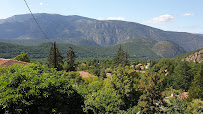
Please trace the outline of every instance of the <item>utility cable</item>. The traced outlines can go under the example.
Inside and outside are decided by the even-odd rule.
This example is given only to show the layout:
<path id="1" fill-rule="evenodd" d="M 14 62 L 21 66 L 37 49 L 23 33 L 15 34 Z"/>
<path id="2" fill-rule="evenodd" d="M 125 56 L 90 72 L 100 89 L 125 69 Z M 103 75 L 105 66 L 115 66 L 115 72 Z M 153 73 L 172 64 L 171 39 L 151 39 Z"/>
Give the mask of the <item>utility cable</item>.
<path id="1" fill-rule="evenodd" d="M 27 0 L 24 0 L 25 3 L 31 14 L 36 23 L 43 34 L 47 40 L 49 40 L 52 44 L 54 43 L 50 41 L 50 40 L 40 26 L 37 20 L 33 14 L 29 6 L 26 1 Z"/>

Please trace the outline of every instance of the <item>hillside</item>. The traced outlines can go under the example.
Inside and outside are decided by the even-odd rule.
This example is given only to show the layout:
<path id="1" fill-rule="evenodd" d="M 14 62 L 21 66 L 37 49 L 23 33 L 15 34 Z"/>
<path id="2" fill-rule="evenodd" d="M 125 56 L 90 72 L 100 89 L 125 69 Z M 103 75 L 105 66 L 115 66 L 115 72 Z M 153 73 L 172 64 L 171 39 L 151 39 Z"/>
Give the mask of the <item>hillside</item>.
<path id="1" fill-rule="evenodd" d="M 199 62 L 199 60 L 201 60 L 203 58 L 202 53 L 203 48 L 201 49 L 200 49 L 193 51 L 178 55 L 173 58 L 176 60 L 181 61 L 185 61 L 186 60 L 186 61 Z M 185 59 L 187 58 L 187 60 Z"/>
<path id="2" fill-rule="evenodd" d="M 185 57 L 182 59 L 183 61 L 196 62 L 200 63 L 203 62 L 203 49 L 199 49 L 201 50 L 198 50 L 194 52 L 193 53 L 188 55 L 189 56 Z"/>
<path id="3" fill-rule="evenodd" d="M 186 52 L 185 51 L 183 48 L 176 44 L 172 42 L 168 41 L 161 41 L 157 43 L 153 46 L 152 50 L 160 56 L 164 58 L 171 58 L 175 56 Z"/>
<path id="4" fill-rule="evenodd" d="M 110 46 L 125 41 L 135 38 L 140 39 L 144 38 L 149 40 L 158 41 L 167 41 L 165 40 L 171 41 L 184 48 L 185 51 L 191 51 L 203 48 L 203 37 L 194 34 L 179 32 L 173 32 L 165 31 L 147 26 L 138 23 L 121 21 L 111 20 L 99 20 L 78 16 L 65 16 L 54 14 L 35 14 L 36 17 L 40 24 L 42 28 L 50 39 L 57 41 L 60 39 L 60 42 L 66 43 L 70 43 L 79 45 L 100 46 Z M 28 13 L 24 15 L 17 15 L 7 19 L 0 20 L 0 38 L 5 40 L 3 41 L 9 43 L 15 43 L 17 38 L 19 44 L 24 44 L 28 43 L 37 44 L 44 42 L 44 36 L 42 35 L 34 21 Z M 6 39 L 15 39 L 13 42 Z M 25 43 L 21 42 L 25 41 Z"/>
<path id="5" fill-rule="evenodd" d="M 119 44 L 113 45 L 114 46 L 102 47 L 82 46 L 70 44 L 57 44 L 57 46 L 64 57 L 66 56 L 66 52 L 70 46 L 73 47 L 74 50 L 78 58 L 90 58 L 88 57 L 95 58 L 111 58 L 116 56 L 116 52 L 117 52 L 120 45 L 128 52 L 130 58 L 143 58 L 158 59 L 161 57 L 159 56 L 151 50 L 151 49 L 156 42 L 144 39 L 133 39 L 133 40 Z M 0 43 L 0 58 L 12 58 L 16 56 L 22 52 L 27 52 L 31 58 L 36 59 L 46 58 L 52 45 L 53 44 L 48 43 L 44 43 L 36 46 L 25 46 L 13 44 L 4 43 Z"/>

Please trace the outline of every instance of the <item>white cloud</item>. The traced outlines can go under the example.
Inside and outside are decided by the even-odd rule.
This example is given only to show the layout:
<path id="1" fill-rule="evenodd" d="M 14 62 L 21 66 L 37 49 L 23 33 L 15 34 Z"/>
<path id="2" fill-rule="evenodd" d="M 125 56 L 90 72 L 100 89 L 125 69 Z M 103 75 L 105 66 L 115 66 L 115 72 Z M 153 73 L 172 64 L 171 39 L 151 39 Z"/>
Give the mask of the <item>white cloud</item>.
<path id="1" fill-rule="evenodd" d="M 162 15 L 158 17 L 153 18 L 150 20 L 146 21 L 146 23 L 157 24 L 162 24 L 166 23 L 171 22 L 173 21 L 175 17 L 171 15 L 167 14 L 163 15 Z"/>
<path id="2" fill-rule="evenodd" d="M 107 20 L 125 20 L 125 18 L 121 17 L 108 17 Z"/>
<path id="3" fill-rule="evenodd" d="M 98 20 L 125 20 L 125 18 L 121 17 L 109 17 L 105 19 L 100 17 L 99 16 Z"/>
<path id="4" fill-rule="evenodd" d="M 40 5 L 41 6 L 44 4 L 41 2 Z"/>
<path id="5" fill-rule="evenodd" d="M 190 16 L 194 15 L 190 13 L 186 13 L 181 16 Z"/>

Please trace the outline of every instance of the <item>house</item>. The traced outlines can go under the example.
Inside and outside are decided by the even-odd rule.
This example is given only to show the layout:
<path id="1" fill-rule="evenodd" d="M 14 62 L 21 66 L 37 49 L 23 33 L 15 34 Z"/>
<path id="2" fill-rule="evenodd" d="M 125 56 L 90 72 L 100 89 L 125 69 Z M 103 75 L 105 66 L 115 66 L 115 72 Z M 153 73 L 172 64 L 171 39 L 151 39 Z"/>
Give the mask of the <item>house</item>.
<path id="1" fill-rule="evenodd" d="M 26 65 L 30 63 L 14 60 L 12 59 L 0 59 L 0 66 L 9 66 L 15 64 L 19 64 Z"/>
<path id="2" fill-rule="evenodd" d="M 148 69 L 150 67 L 150 63 L 147 63 L 147 66 L 146 64 L 145 69 Z"/>
<path id="3" fill-rule="evenodd" d="M 172 97 L 177 96 L 179 98 L 188 98 L 189 97 L 189 93 L 188 92 L 184 92 L 179 95 L 174 95 L 172 92 L 171 96 L 169 96 L 164 98 L 167 102 L 168 100 L 166 99 L 174 98 Z"/>
<path id="4" fill-rule="evenodd" d="M 144 70 L 146 68 L 144 66 L 140 66 L 141 70 Z"/>

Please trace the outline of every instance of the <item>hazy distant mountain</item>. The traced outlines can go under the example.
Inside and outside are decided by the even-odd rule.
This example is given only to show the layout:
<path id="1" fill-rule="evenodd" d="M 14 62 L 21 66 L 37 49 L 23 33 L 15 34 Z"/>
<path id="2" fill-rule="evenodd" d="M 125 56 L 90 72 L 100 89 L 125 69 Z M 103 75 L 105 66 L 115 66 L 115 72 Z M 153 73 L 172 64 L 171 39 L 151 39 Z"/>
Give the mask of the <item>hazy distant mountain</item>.
<path id="1" fill-rule="evenodd" d="M 160 41 L 171 41 L 177 44 L 182 47 L 187 51 L 197 50 L 198 49 L 203 48 L 203 37 L 194 34 L 179 32 L 173 32 L 165 31 L 147 26 L 140 24 L 132 22 L 119 21 L 113 20 L 108 20 L 102 21 L 88 18 L 79 16 L 64 16 L 56 14 L 35 14 L 38 21 L 44 31 L 50 39 L 56 40 L 56 38 L 61 39 L 62 42 L 67 43 L 73 43 L 79 45 L 105 46 L 109 46 L 125 41 L 136 38 L 140 39 L 144 38 L 149 40 Z M 44 37 L 37 27 L 34 21 L 28 13 L 24 15 L 20 15 L 14 16 L 8 19 L 0 20 L 0 38 L 9 39 L 22 39 L 20 40 L 27 39 L 26 43 L 30 39 L 36 39 L 39 43 L 40 39 L 44 39 Z"/>
<path id="2" fill-rule="evenodd" d="M 203 36 L 203 34 L 198 34 L 196 35 Z"/>

